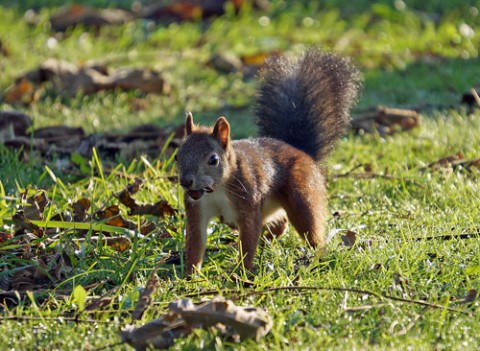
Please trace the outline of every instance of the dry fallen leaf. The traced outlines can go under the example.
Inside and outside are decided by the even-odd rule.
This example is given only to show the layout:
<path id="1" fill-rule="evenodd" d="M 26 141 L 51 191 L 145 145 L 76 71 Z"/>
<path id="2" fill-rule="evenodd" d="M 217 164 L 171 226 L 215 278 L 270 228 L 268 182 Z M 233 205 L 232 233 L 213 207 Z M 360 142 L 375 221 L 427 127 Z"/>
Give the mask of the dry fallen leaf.
<path id="1" fill-rule="evenodd" d="M 137 225 L 134 223 L 123 218 L 120 214 L 120 210 L 118 205 L 111 205 L 105 209 L 97 211 L 96 214 L 99 220 L 105 220 L 106 224 L 118 227 L 126 228 L 131 229 L 136 229 Z"/>
<path id="2" fill-rule="evenodd" d="M 110 9 L 96 9 L 78 4 L 71 4 L 61 8 L 51 16 L 50 20 L 51 26 L 54 31 L 66 31 L 68 28 L 80 25 L 87 27 L 95 27 L 97 28 L 106 25 L 113 25 L 122 24 L 133 19 L 135 17 L 129 12 L 124 10 L 108 8 Z"/>
<path id="3" fill-rule="evenodd" d="M 466 160 L 464 154 L 460 151 L 456 153 L 456 154 L 441 158 L 431 163 L 424 167 L 420 168 L 421 171 L 431 170 L 434 171 L 440 171 L 445 173 L 448 175 L 455 171 L 462 171 L 464 170 L 470 173 L 473 173 L 480 170 L 480 159 Z"/>
<path id="4" fill-rule="evenodd" d="M 160 94 L 169 92 L 170 87 L 161 76 L 160 73 L 150 69 L 126 68 L 110 69 L 93 65 L 78 65 L 65 61 L 49 58 L 37 68 L 32 70 L 17 78 L 16 83 L 7 93 L 6 99 L 10 102 L 15 102 L 22 101 L 45 82 L 51 82 L 58 95 L 76 96 L 78 93 L 89 94 L 104 90 L 112 90 L 116 89 L 127 90 L 139 90 L 145 93 L 155 93 Z"/>
<path id="5" fill-rule="evenodd" d="M 152 299 L 151 298 L 151 294 L 159 287 L 160 283 L 159 279 L 156 274 L 156 270 L 153 270 L 150 275 L 148 280 L 146 286 L 141 293 L 134 310 L 132 313 L 132 321 L 140 320 L 144 313 L 151 303 Z"/>
<path id="6" fill-rule="evenodd" d="M 151 215 L 159 217 L 163 217 L 167 215 L 172 216 L 176 214 L 177 210 L 170 206 L 167 201 L 161 200 L 153 204 L 139 204 L 133 199 L 131 195 L 137 192 L 142 185 L 143 181 L 137 178 L 134 183 L 129 185 L 123 190 L 117 194 L 117 197 L 122 204 L 129 208 L 129 215 Z"/>
<path id="7" fill-rule="evenodd" d="M 138 350 L 146 350 L 149 346 L 159 349 L 167 348 L 172 345 L 175 338 L 187 335 L 195 328 L 204 328 L 215 327 L 226 335 L 232 337 L 236 340 L 247 338 L 259 339 L 269 333 L 272 325 L 271 317 L 262 309 L 258 308 L 236 306 L 233 302 L 222 297 L 217 297 L 198 306 L 188 299 L 177 300 L 169 305 L 169 311 L 162 316 L 138 328 L 129 326 L 121 334 L 122 341 L 126 342 Z"/>
<path id="8" fill-rule="evenodd" d="M 342 241 L 346 247 L 353 247 L 355 244 L 357 237 L 356 239 L 356 234 L 354 231 L 348 230 L 345 234 L 341 236 Z"/>
<path id="9" fill-rule="evenodd" d="M 73 210 L 74 216 L 74 221 L 79 222 L 83 222 L 91 218 L 88 212 L 91 206 L 91 202 L 89 199 L 85 198 L 81 198 L 72 204 L 71 206 Z"/>
<path id="10" fill-rule="evenodd" d="M 166 349 L 173 345 L 175 339 L 182 337 L 190 333 L 192 329 L 188 329 L 182 319 L 175 313 L 170 311 L 159 317 L 140 327 L 136 327 L 131 325 L 127 325 L 120 335 L 123 342 L 127 343 L 137 351 L 144 351 L 151 348 L 160 349 Z"/>
<path id="11" fill-rule="evenodd" d="M 8 139 L 19 136 L 25 136 L 27 129 L 31 127 L 32 123 L 31 118 L 27 115 L 21 112 L 15 111 L 0 111 L 0 143 Z"/>
<path id="12" fill-rule="evenodd" d="M 407 131 L 419 126 L 421 121 L 421 117 L 419 113 L 413 110 L 391 108 L 380 106 L 376 110 L 354 118 L 351 123 L 353 128 L 358 132 L 366 133 L 377 132 L 383 135 L 391 135 L 399 131 Z"/>
<path id="13" fill-rule="evenodd" d="M 16 80 L 14 84 L 8 88 L 6 92 L 5 99 L 7 103 L 32 103 L 35 99 L 35 90 L 33 85 L 28 79 L 24 77 L 20 77 L 20 78 Z"/>
<path id="14" fill-rule="evenodd" d="M 30 220 L 41 220 L 43 217 L 43 213 L 46 207 L 49 202 L 49 200 L 46 195 L 46 191 L 40 191 L 29 197 L 28 197 L 28 189 L 21 195 L 22 202 L 26 202 L 27 205 L 22 206 L 22 210 L 26 218 Z"/>
<path id="15" fill-rule="evenodd" d="M 111 247 L 117 251 L 122 252 L 126 250 L 131 247 L 131 240 L 126 236 L 122 236 L 108 237 L 102 236 L 101 238 L 97 236 L 91 236 L 88 240 L 88 242 L 96 245 L 101 242 L 107 246 Z M 73 239 L 73 241 L 79 244 L 85 243 L 88 239 L 82 238 L 77 239 Z"/>
<path id="16" fill-rule="evenodd" d="M 166 200 L 161 200 L 153 204 L 146 204 L 140 205 L 134 209 L 129 212 L 129 215 L 152 215 L 158 217 L 170 216 L 174 216 L 177 212 L 177 210 L 170 206 Z"/>
<path id="17" fill-rule="evenodd" d="M 33 234 L 37 237 L 43 237 L 44 233 L 43 229 L 38 227 L 38 226 L 30 222 L 30 220 L 26 218 L 24 212 L 20 210 L 15 214 L 12 216 L 12 220 L 19 231 L 26 231 L 29 233 Z"/>
<path id="18" fill-rule="evenodd" d="M 13 237 L 10 233 L 0 232 L 0 244 L 1 244 L 7 241 L 12 239 Z"/>
<path id="19" fill-rule="evenodd" d="M 243 64 L 239 57 L 234 54 L 230 53 L 226 53 L 222 52 L 223 53 L 217 53 L 211 56 L 211 57 L 207 63 L 207 65 L 220 72 L 225 73 L 230 73 L 239 72 L 243 71 Z"/>

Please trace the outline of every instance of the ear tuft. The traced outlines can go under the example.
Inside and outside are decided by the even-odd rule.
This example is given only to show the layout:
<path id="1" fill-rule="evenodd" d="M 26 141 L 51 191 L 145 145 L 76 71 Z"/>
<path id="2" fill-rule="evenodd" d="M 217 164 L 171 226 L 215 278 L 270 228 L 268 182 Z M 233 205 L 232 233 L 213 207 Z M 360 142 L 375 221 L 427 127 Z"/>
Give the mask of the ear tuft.
<path id="1" fill-rule="evenodd" d="M 214 126 L 212 136 L 220 141 L 221 145 L 224 150 L 228 148 L 230 144 L 230 126 L 226 118 L 222 116 L 218 118 Z"/>
<path id="2" fill-rule="evenodd" d="M 194 129 L 193 116 L 191 112 L 187 112 L 186 115 L 185 130 L 186 136 L 191 135 Z"/>

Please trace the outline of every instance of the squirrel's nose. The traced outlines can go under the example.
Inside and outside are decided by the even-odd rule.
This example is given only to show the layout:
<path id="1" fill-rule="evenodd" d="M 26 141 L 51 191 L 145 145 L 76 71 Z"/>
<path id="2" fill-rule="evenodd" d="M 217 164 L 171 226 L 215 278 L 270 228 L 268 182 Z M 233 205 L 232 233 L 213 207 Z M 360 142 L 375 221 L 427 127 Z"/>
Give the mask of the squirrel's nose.
<path id="1" fill-rule="evenodd" d="M 180 178 L 180 184 L 182 187 L 189 188 L 193 185 L 193 182 L 194 180 L 192 175 L 185 175 Z"/>

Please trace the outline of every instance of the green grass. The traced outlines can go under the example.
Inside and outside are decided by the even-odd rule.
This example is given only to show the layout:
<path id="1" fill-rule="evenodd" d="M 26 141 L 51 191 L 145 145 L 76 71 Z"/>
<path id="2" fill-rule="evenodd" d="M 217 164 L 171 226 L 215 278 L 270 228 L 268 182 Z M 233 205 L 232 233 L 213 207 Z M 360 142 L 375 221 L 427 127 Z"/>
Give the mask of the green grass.
<path id="1" fill-rule="evenodd" d="M 0 91 L 4 91 L 18 76 L 52 56 L 77 63 L 96 60 L 119 66 L 152 67 L 162 72 L 173 88 L 171 94 L 145 96 L 138 92 L 110 92 L 70 98 L 55 95 L 47 88 L 37 103 L 27 106 L 0 103 L 0 110 L 21 110 L 33 117 L 35 127 L 62 124 L 84 127 L 89 132 L 125 131 L 141 123 L 154 123 L 161 126 L 182 123 L 184 110 L 192 110 L 198 122 L 211 123 L 219 114 L 228 116 L 236 138 L 255 134 L 251 116 L 256 81 L 239 73 L 221 74 L 206 64 L 213 53 L 226 52 L 244 56 L 277 49 L 292 55 L 313 44 L 350 56 L 362 69 L 365 79 L 364 92 L 356 112 L 372 106 L 425 107 L 421 126 L 415 130 L 381 138 L 378 134 L 345 136 L 328 162 L 330 230 L 355 230 L 358 242 L 352 247 L 343 246 L 339 233 L 332 239 L 328 253 L 318 259 L 293 232 L 259 249 L 254 289 L 229 279 L 237 263 L 238 250 L 227 243 L 233 233 L 225 226 L 213 223 L 203 273 L 191 281 L 182 279 L 183 263 L 159 265 L 160 286 L 153 295 L 153 302 L 138 325 L 161 315 L 170 301 L 192 294 L 212 290 L 228 296 L 232 288 L 240 295 L 280 286 L 307 286 L 327 289 L 307 291 L 272 291 L 240 298 L 236 304 L 265 307 L 275 322 L 271 333 L 257 342 L 250 340 L 235 345 L 209 331 L 199 331 L 177 342 L 173 349 L 267 349 L 476 350 L 480 345 L 480 302 L 461 303 L 471 289 L 480 290 L 479 237 L 426 240 L 426 237 L 478 232 L 480 213 L 480 170 L 420 170 L 430 163 L 461 151 L 467 160 L 480 158 L 480 113 L 458 105 L 462 95 L 478 82 L 479 17 L 472 8 L 479 2 L 450 1 L 426 4 L 412 0 L 403 11 L 387 3 L 327 1 L 324 7 L 275 1 L 265 14 L 246 9 L 236 16 L 232 13 L 204 22 L 151 26 L 141 21 L 94 31 L 74 29 L 58 40 L 57 48 L 49 49 L 45 42 L 53 35 L 46 24 L 47 17 L 61 2 L 48 0 L 20 5 L 10 0 L 0 7 L 0 39 L 11 55 L 0 59 Z M 63 173 L 55 160 L 43 160 L 31 152 L 27 158 L 0 146 L 0 232 L 14 233 L 10 220 L 17 211 L 24 190 L 46 189 L 50 201 L 44 212 L 49 221 L 58 213 L 71 212 L 71 202 L 87 197 L 92 203 L 91 213 L 119 202 L 113 197 L 137 176 L 147 180 L 135 200 L 150 204 L 164 197 L 180 214 L 165 218 L 129 216 L 123 205 L 120 214 L 137 223 L 146 218 L 154 223 L 156 230 L 144 237 L 133 235 L 131 248 L 123 252 L 89 242 L 90 235 L 69 231 L 54 232 L 55 240 L 40 239 L 30 256 L 22 257 L 13 250 L 0 252 L 0 284 L 25 267 L 39 264 L 30 258 L 60 252 L 71 268 L 59 279 L 49 276 L 46 290 L 25 296 L 14 304 L 1 307 L 0 349 L 94 349 L 120 342 L 118 331 L 131 321 L 131 314 L 150 273 L 172 252 L 182 251 L 184 219 L 181 191 L 165 177 L 175 174 L 174 164 L 167 155 L 115 164 L 98 159 L 84 160 L 87 170 L 82 178 Z M 90 286 L 85 304 L 104 294 L 112 299 L 108 305 L 93 311 L 81 311 L 82 300 L 72 292 L 75 286 Z M 393 176 L 388 178 L 359 179 L 354 177 L 335 177 L 363 164 L 375 173 Z M 36 4 L 40 10 L 40 25 L 32 28 L 23 20 L 23 11 Z M 132 98 L 145 99 L 147 108 L 139 112 L 131 109 Z M 373 293 L 346 292 L 327 288 L 350 288 Z M 412 302 L 420 299 L 441 308 L 430 308 Z M 105 1 L 101 4 L 128 6 L 126 1 Z M 87 241 L 79 247 L 73 241 L 83 235 Z M 473 29 L 473 35 L 464 35 L 465 23 Z M 114 350 L 130 350 L 128 345 L 116 345 Z M 262 26 L 261 16 L 269 17 L 269 25 Z M 161 231 L 168 231 L 172 238 L 160 238 Z M 406 300 L 398 302 L 381 294 Z"/>

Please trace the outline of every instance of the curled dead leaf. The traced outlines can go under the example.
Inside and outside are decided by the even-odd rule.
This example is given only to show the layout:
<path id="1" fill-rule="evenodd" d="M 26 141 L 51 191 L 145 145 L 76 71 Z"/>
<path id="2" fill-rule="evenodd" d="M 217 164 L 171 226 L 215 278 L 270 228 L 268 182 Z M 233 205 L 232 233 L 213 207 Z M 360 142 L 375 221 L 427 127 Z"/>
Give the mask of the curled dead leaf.
<path id="1" fill-rule="evenodd" d="M 175 338 L 187 335 L 195 328 L 204 328 L 215 327 L 224 334 L 232 337 L 236 340 L 247 338 L 253 338 L 257 340 L 265 335 L 270 331 L 272 324 L 271 318 L 264 309 L 257 308 L 236 306 L 233 302 L 222 297 L 217 297 L 209 301 L 197 305 L 188 299 L 174 301 L 168 306 L 169 310 L 162 316 L 138 328 L 129 327 L 121 333 L 122 341 L 126 342 L 138 350 L 146 350 L 149 346 L 159 349 L 167 348 L 172 345 Z"/>
<path id="2" fill-rule="evenodd" d="M 357 132 L 366 133 L 377 132 L 381 135 L 392 135 L 399 131 L 407 131 L 419 126 L 421 122 L 421 115 L 415 110 L 402 109 L 379 106 L 376 110 L 356 117 L 351 122 L 352 126 Z"/>
<path id="3" fill-rule="evenodd" d="M 71 4 L 61 8 L 55 13 L 54 13 L 50 19 L 51 26 L 54 31 L 66 31 L 68 28 L 80 25 L 87 27 L 95 27 L 97 28 L 106 25 L 115 25 L 122 24 L 133 19 L 134 15 L 127 11 L 123 10 L 110 8 L 108 9 L 96 9 L 78 4 Z"/>
<path id="4" fill-rule="evenodd" d="M 464 154 L 460 151 L 456 153 L 456 154 L 441 158 L 431 163 L 424 167 L 420 168 L 421 172 L 422 171 L 430 170 L 443 172 L 449 174 L 455 171 L 466 171 L 470 173 L 478 172 L 480 169 L 480 159 L 466 160 Z"/>
<path id="5" fill-rule="evenodd" d="M 31 118 L 27 115 L 21 112 L 15 111 L 0 111 L 0 142 L 16 137 L 21 136 L 25 136 L 27 129 L 31 127 L 32 123 Z"/>
<path id="6" fill-rule="evenodd" d="M 91 201 L 86 198 L 82 198 L 71 204 L 71 206 L 73 210 L 74 216 L 74 221 L 80 222 L 84 222 L 90 218 L 88 211 L 89 210 L 91 206 Z"/>
<path id="7" fill-rule="evenodd" d="M 104 237 L 103 235 L 101 238 L 98 236 L 92 236 L 88 241 L 95 245 L 101 243 L 112 248 L 117 251 L 122 252 L 126 250 L 131 247 L 131 240 L 126 236 Z M 85 243 L 88 240 L 84 238 L 80 238 L 78 239 L 73 239 L 73 241 L 79 244 Z"/>
<path id="8" fill-rule="evenodd" d="M 187 335 L 191 330 L 186 327 L 184 322 L 176 313 L 169 311 L 160 317 L 140 327 L 136 327 L 132 325 L 127 325 L 120 335 L 123 342 L 127 343 L 137 351 L 144 351 L 150 348 L 161 349 L 166 349 L 173 345 L 175 339 Z"/>
<path id="9" fill-rule="evenodd" d="M 153 204 L 140 205 L 134 209 L 129 212 L 129 215 L 152 215 L 158 217 L 170 216 L 174 216 L 178 211 L 168 204 L 167 200 L 161 200 Z"/>
<path id="10" fill-rule="evenodd" d="M 49 202 L 49 200 L 46 195 L 46 191 L 37 191 L 33 196 L 28 197 L 28 190 L 22 194 L 22 202 L 26 202 L 27 205 L 22 206 L 22 210 L 26 218 L 30 220 L 41 220 L 43 217 L 43 213 L 46 207 Z"/>
<path id="11" fill-rule="evenodd" d="M 25 216 L 24 212 L 22 211 L 18 211 L 17 213 L 12 216 L 12 220 L 19 231 L 26 231 L 36 236 L 37 237 L 43 237 L 44 233 L 43 229 L 34 224 L 28 219 Z"/>
<path id="12" fill-rule="evenodd" d="M 152 301 L 151 296 L 154 291 L 159 287 L 160 281 L 156 274 L 156 270 L 153 270 L 150 275 L 148 280 L 146 286 L 141 293 L 138 301 L 132 314 L 132 319 L 133 321 L 141 319 L 146 309 L 148 308 Z"/>
<path id="13" fill-rule="evenodd" d="M 152 215 L 157 217 L 172 216 L 176 214 L 177 210 L 170 206 L 166 200 L 161 200 L 153 204 L 139 204 L 132 198 L 132 194 L 136 193 L 140 188 L 143 184 L 143 180 L 139 179 L 135 179 L 134 183 L 130 184 L 123 190 L 117 194 L 117 197 L 122 204 L 129 208 L 129 215 Z"/>
<path id="14" fill-rule="evenodd" d="M 96 211 L 96 215 L 99 220 L 104 220 L 106 224 L 118 227 L 126 228 L 131 229 L 136 229 L 137 225 L 134 223 L 123 218 L 120 214 L 120 210 L 118 205 L 112 205 L 102 210 Z"/>
<path id="15" fill-rule="evenodd" d="M 5 99 L 7 103 L 23 103 L 28 104 L 36 100 L 35 95 L 35 88 L 31 82 L 25 77 L 21 77 L 16 80 L 14 84 L 8 88 L 6 92 Z"/>
<path id="16" fill-rule="evenodd" d="M 356 236 L 356 232 L 349 230 L 345 233 L 345 234 L 341 236 L 342 241 L 345 246 L 349 247 L 353 247 L 355 244 L 357 239 Z"/>
<path id="17" fill-rule="evenodd" d="M 14 86 L 7 91 L 6 99 L 10 102 L 17 102 L 30 99 L 37 89 L 45 82 L 51 82 L 57 93 L 61 95 L 65 95 L 76 96 L 78 93 L 89 94 L 104 90 L 112 90 L 116 89 L 127 90 L 138 90 L 144 93 L 169 93 L 170 87 L 161 76 L 159 72 L 149 69 L 128 68 L 108 69 L 104 67 L 99 68 L 97 65 L 78 65 L 68 62 L 51 58 L 47 60 L 37 68 L 32 70 L 17 78 Z"/>
<path id="18" fill-rule="evenodd" d="M 10 233 L 2 232 L 0 232 L 0 244 L 4 242 L 12 239 L 13 237 Z"/>

